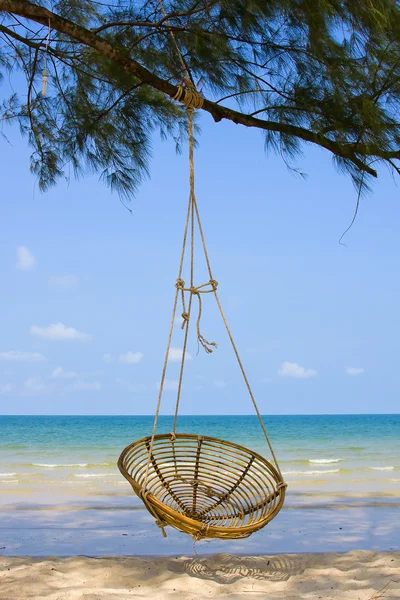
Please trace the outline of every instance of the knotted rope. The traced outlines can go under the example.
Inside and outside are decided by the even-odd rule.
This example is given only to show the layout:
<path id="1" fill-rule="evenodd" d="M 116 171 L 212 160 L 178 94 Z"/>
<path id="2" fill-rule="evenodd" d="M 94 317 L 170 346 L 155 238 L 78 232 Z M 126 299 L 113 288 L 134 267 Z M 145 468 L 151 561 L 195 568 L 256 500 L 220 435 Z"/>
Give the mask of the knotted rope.
<path id="1" fill-rule="evenodd" d="M 189 320 L 189 316 L 185 309 L 184 292 L 189 292 L 193 296 L 197 296 L 199 306 L 196 326 L 198 343 L 201 344 L 204 349 L 207 353 L 213 353 L 213 348 L 217 348 L 217 344 L 214 342 L 209 342 L 201 333 L 200 327 L 202 312 L 202 304 L 201 293 L 212 293 L 218 288 L 218 281 L 212 280 L 206 283 L 195 287 L 196 286 L 185 287 L 185 283 L 183 279 L 179 278 L 176 283 L 176 287 L 182 292 L 182 307 L 183 309 L 182 316 L 184 320 L 182 324 L 183 329 Z M 204 289 L 206 286 L 210 286 L 210 289 Z"/>
<path id="2" fill-rule="evenodd" d="M 213 277 L 195 194 L 194 149 L 194 141 L 193 124 L 194 110 L 202 107 L 204 101 L 192 82 L 188 68 L 180 51 L 172 30 L 170 28 L 170 34 L 179 56 L 184 76 L 173 99 L 183 104 L 186 108 L 188 123 L 189 155 L 189 196 L 178 275 L 175 286 L 176 290 L 172 313 L 166 350 L 152 432 L 148 452 L 148 457 L 141 494 L 143 501 L 156 520 L 156 524 L 161 528 L 164 536 L 166 536 L 164 527 L 168 524 L 160 518 L 148 499 L 150 492 L 147 488 L 155 437 L 172 338 L 179 295 L 181 296 L 184 337 L 175 411 L 171 441 L 173 445 L 175 472 L 177 473 L 175 450 L 177 417 L 178 417 L 186 353 L 193 298 L 198 297 L 198 314 L 196 327 L 198 343 L 202 345 L 207 353 L 211 353 L 217 346 L 215 342 L 210 342 L 202 335 L 200 327 L 202 312 L 202 302 L 201 295 L 205 293 L 213 293 L 250 396 L 273 459 L 277 470 L 283 482 L 281 472 L 264 424 L 224 313 L 217 293 L 218 283 Z M 210 281 L 197 286 L 194 283 L 194 267 L 195 223 L 196 222 L 200 236 Z M 190 285 L 186 286 L 182 276 L 188 233 L 190 224 Z M 194 536 L 194 540 L 207 537 L 209 525 L 204 523 L 199 532 Z M 157 0 L 166 18 L 168 16 L 161 0 Z M 285 482 L 278 485 L 277 491 L 287 486 Z M 189 293 L 189 301 L 186 309 L 185 293 Z"/>
<path id="3" fill-rule="evenodd" d="M 202 108 L 204 100 L 200 93 L 196 89 L 193 85 L 190 80 L 186 79 L 183 84 L 178 85 L 178 90 L 173 99 L 184 104 L 187 110 L 191 110 L 198 109 Z"/>

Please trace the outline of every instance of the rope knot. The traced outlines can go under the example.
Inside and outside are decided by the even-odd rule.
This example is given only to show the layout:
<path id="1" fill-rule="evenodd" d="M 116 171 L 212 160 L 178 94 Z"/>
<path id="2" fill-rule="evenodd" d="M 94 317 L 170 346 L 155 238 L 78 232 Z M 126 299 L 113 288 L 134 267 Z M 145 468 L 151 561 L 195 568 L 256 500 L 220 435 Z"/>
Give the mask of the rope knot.
<path id="1" fill-rule="evenodd" d="M 176 440 L 176 436 L 175 432 L 171 431 L 173 432 L 170 432 L 170 436 L 171 442 L 175 442 Z"/>
<path id="2" fill-rule="evenodd" d="M 175 287 L 179 290 L 180 290 L 184 291 L 185 285 L 185 283 L 183 279 L 179 278 L 176 281 Z"/>
<path id="3" fill-rule="evenodd" d="M 206 523 L 203 523 L 200 530 L 193 536 L 195 541 L 198 541 L 202 539 L 207 537 L 209 532 L 210 524 Z"/>
<path id="4" fill-rule="evenodd" d="M 284 488 L 287 488 L 288 486 L 288 484 L 284 482 L 280 482 L 277 486 L 277 491 L 279 491 Z"/>
<path id="5" fill-rule="evenodd" d="M 186 109 L 189 110 L 199 109 L 203 107 L 204 100 L 200 93 L 196 89 L 189 79 L 182 84 L 178 84 L 177 91 L 173 99 L 185 105 Z"/>
<path id="6" fill-rule="evenodd" d="M 162 534 L 165 539 L 167 536 L 166 532 L 165 531 L 165 526 L 168 524 L 164 521 L 156 518 L 155 523 L 162 531 Z"/>
<path id="7" fill-rule="evenodd" d="M 218 281 L 214 280 L 215 279 L 210 279 L 210 281 L 209 282 L 213 291 L 216 291 L 218 287 Z"/>

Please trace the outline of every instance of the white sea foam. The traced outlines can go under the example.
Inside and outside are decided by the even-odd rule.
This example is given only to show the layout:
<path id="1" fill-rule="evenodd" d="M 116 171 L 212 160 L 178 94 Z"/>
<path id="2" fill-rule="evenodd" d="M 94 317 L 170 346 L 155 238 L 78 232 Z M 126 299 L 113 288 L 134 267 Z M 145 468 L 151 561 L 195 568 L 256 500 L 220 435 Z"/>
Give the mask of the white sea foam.
<path id="1" fill-rule="evenodd" d="M 10 473 L 11 472 L 3 472 L 5 473 L 0 473 L 0 477 L 12 477 L 18 474 L 14 472 Z"/>
<path id="2" fill-rule="evenodd" d="M 316 464 L 328 464 L 341 462 L 344 459 L 339 458 L 336 458 L 332 459 L 309 459 L 308 462 Z"/>
<path id="3" fill-rule="evenodd" d="M 61 464 L 41 463 L 33 463 L 32 467 L 33 466 L 43 468 L 60 468 L 79 467 L 87 467 L 89 463 L 81 463 Z"/>
<path id="4" fill-rule="evenodd" d="M 387 471 L 391 471 L 395 469 L 395 467 L 393 466 L 385 466 L 381 467 L 369 467 L 370 470 Z"/>
<path id="5" fill-rule="evenodd" d="M 1 482 L 0 483 L 5 484 L 12 484 L 19 483 L 19 480 L 18 479 L 14 479 L 12 480 L 1 480 Z"/>
<path id="6" fill-rule="evenodd" d="M 317 470 L 295 471 L 290 471 L 282 472 L 283 475 L 321 475 L 328 474 L 337 473 L 341 470 L 339 469 L 328 469 L 324 470 Z"/>
<path id="7" fill-rule="evenodd" d="M 74 474 L 75 477 L 85 478 L 104 477 L 109 476 L 109 474 L 107 473 L 83 473 L 79 474 Z"/>

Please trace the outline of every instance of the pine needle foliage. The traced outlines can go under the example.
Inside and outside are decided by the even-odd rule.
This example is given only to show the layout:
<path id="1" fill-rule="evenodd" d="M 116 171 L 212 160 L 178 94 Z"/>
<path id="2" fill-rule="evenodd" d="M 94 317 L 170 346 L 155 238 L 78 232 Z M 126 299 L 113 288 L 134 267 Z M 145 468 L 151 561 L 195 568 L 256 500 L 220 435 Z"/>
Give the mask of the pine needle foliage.
<path id="1" fill-rule="evenodd" d="M 243 126 L 259 128 L 265 136 L 266 147 L 276 150 L 288 161 L 300 153 L 305 142 L 315 144 L 331 152 L 337 166 L 350 174 L 357 186 L 367 186 L 380 160 L 399 174 L 400 142 L 400 6 L 398 0 L 163 0 L 163 7 L 158 0 L 46 0 L 40 1 L 0 0 L 0 120 L 2 124 L 17 122 L 32 147 L 31 167 L 44 191 L 72 168 L 77 176 L 88 171 L 98 173 L 109 187 L 124 196 L 132 195 L 149 172 L 152 138 L 155 131 L 180 143 L 185 134 L 185 110 L 171 99 L 184 73 L 171 33 L 179 47 L 188 73 L 205 98 L 203 109 L 212 115 L 217 125 L 224 118 Z M 40 92 L 49 25 L 50 33 L 47 54 L 49 93 L 44 98 Z"/>

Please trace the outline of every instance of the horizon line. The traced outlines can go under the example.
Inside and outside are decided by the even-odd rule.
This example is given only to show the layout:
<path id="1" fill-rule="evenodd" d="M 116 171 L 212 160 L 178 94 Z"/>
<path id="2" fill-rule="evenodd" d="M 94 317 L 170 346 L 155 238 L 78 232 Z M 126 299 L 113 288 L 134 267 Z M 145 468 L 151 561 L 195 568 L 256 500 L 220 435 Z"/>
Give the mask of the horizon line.
<path id="1" fill-rule="evenodd" d="M 107 413 L 103 414 L 0 414 L 0 418 L 3 417 L 150 417 L 154 418 L 154 414 L 114 414 Z M 264 417 L 280 417 L 303 416 L 399 416 L 400 413 L 297 413 L 275 414 L 266 413 L 261 415 Z M 246 416 L 257 417 L 257 414 L 247 413 L 230 414 L 226 413 L 224 414 L 183 414 L 178 416 L 183 417 L 242 417 Z M 160 417 L 174 417 L 173 413 L 169 414 L 161 414 Z"/>

